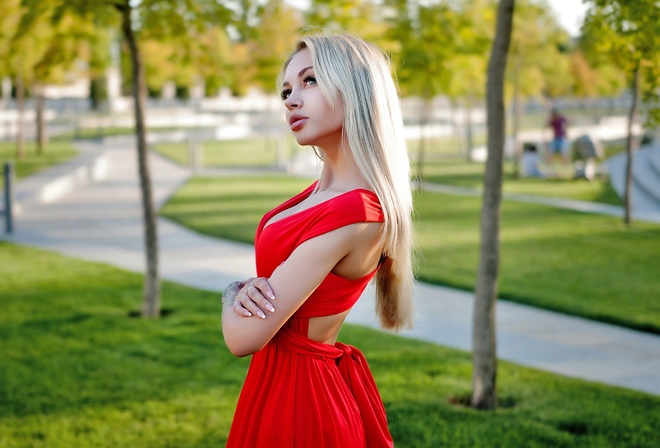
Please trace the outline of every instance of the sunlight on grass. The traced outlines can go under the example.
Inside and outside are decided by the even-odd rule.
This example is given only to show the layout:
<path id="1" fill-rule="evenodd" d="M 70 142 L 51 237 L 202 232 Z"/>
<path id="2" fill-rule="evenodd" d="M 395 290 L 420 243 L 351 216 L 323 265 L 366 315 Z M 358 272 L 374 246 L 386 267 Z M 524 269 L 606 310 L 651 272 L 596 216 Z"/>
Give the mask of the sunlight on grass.
<path id="1" fill-rule="evenodd" d="M 626 230 L 619 218 L 574 212 L 543 206 L 504 201 L 502 213 L 500 285 L 500 294 L 502 298 L 660 333 L 660 309 L 657 302 L 660 292 L 657 276 L 660 266 L 660 225 L 637 223 L 632 230 Z M 416 240 L 421 250 L 420 279 L 434 283 L 439 283 L 470 290 L 474 288 L 478 259 L 480 198 L 427 193 L 421 193 L 416 200 Z"/>
<path id="2" fill-rule="evenodd" d="M 140 308 L 142 276 L 105 265 L 79 261 L 33 249 L 0 243 L 0 438 L 0 446 L 49 448 L 164 447 L 179 448 L 224 446 L 249 359 L 235 359 L 224 346 L 219 327 L 220 309 L 218 293 L 201 291 L 167 282 L 163 286 L 163 304 L 171 313 L 158 320 L 127 318 L 129 312 Z M 392 433 L 398 447 L 620 446 L 653 447 L 660 445 L 660 435 L 655 430 L 660 402 L 658 397 L 553 375 L 500 361 L 498 370 L 500 409 L 486 414 L 460 405 L 470 391 L 471 359 L 470 354 L 347 324 L 341 332 L 340 340 L 359 346 L 368 359 L 384 401 Z"/>

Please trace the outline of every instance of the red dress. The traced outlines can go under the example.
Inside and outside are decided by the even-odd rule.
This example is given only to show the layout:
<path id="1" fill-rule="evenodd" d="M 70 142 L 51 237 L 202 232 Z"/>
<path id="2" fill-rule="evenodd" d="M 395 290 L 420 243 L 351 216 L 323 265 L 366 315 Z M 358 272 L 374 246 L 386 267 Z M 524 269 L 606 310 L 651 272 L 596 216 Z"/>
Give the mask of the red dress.
<path id="1" fill-rule="evenodd" d="M 393 442 L 388 429 L 384 407 L 364 356 L 356 348 L 339 343 L 332 345 L 317 342 L 307 337 L 309 318 L 342 313 L 352 307 L 377 271 L 358 279 L 347 280 L 330 272 L 312 294 L 263 349 L 253 355 L 244 385 L 238 402 L 227 445 L 231 447 L 251 448 L 258 447 L 302 447 L 317 448 L 392 447 Z M 280 264 L 285 261 L 297 246 L 309 239 L 350 224 L 364 222 L 383 222 L 383 215 L 377 196 L 368 190 L 353 190 L 299 212 L 280 219 L 263 228 L 273 216 L 297 204 L 310 195 L 314 188 L 315 184 L 265 215 L 258 227 L 255 239 L 257 275 L 268 278 Z"/>

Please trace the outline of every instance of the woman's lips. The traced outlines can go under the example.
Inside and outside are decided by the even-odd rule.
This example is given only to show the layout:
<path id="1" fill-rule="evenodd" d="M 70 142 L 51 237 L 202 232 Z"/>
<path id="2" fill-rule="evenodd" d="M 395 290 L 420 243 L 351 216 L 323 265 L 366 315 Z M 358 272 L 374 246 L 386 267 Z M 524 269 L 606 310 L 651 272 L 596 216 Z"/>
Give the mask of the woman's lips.
<path id="1" fill-rule="evenodd" d="M 301 129 L 304 125 L 308 118 L 307 117 L 303 117 L 299 116 L 301 117 L 293 117 L 290 121 L 290 129 L 295 132 L 296 131 Z"/>

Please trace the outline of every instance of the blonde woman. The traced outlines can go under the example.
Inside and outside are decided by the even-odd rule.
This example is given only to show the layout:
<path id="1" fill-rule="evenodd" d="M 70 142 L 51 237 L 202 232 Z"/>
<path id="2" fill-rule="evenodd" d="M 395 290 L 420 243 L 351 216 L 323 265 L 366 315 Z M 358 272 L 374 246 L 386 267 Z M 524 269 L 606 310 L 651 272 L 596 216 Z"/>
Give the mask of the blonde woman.
<path id="1" fill-rule="evenodd" d="M 315 35 L 303 38 L 285 64 L 279 82 L 287 120 L 298 144 L 314 146 L 324 161 L 320 178 L 301 193 L 266 214 L 256 230 L 255 245 L 258 278 L 232 284 L 223 294 L 223 333 L 227 346 L 235 356 L 254 355 L 237 406 L 228 441 L 229 447 L 370 447 L 393 446 L 383 404 L 364 357 L 356 348 L 335 342 L 344 320 L 370 280 L 376 277 L 377 312 L 384 327 L 395 330 L 411 326 L 413 319 L 411 252 L 411 219 L 412 203 L 408 161 L 399 102 L 388 62 L 380 50 L 355 37 Z"/>

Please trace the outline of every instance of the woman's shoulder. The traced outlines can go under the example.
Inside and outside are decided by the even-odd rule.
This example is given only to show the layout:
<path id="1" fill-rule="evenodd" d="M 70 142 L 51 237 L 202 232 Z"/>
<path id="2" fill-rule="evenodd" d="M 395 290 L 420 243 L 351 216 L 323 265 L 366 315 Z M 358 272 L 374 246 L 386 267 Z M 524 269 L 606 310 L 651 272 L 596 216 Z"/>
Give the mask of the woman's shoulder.
<path id="1" fill-rule="evenodd" d="M 380 201 L 377 194 L 370 190 L 363 188 L 357 188 L 345 192 L 328 201 L 328 211 L 339 213 L 345 216 L 352 216 L 364 221 L 374 221 L 379 222 L 383 220 L 383 213 Z"/>

